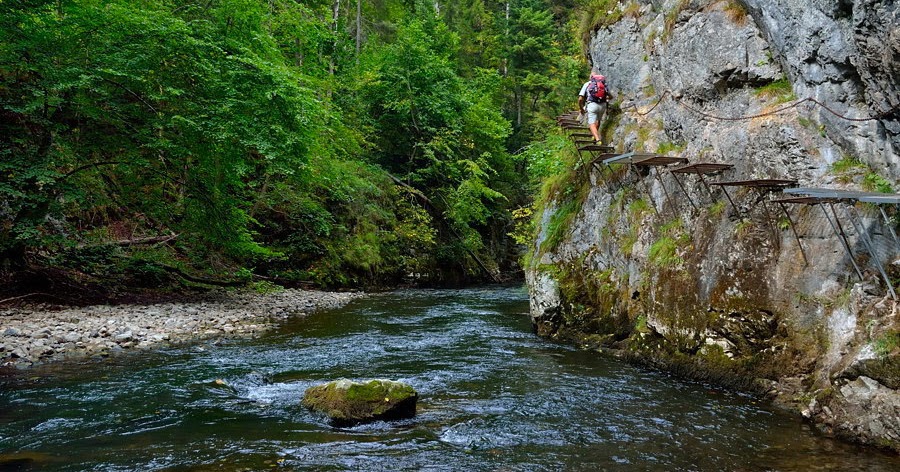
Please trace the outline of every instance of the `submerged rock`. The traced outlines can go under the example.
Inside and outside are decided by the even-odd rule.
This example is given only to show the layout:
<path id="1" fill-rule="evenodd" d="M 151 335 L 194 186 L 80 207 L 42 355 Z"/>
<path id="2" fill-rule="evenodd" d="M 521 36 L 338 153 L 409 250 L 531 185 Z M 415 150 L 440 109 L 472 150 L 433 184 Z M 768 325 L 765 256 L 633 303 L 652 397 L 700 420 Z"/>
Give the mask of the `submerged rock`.
<path id="1" fill-rule="evenodd" d="M 50 457 L 46 454 L 30 451 L 23 452 L 0 454 L 0 470 L 5 471 L 23 471 L 38 470 L 50 463 Z"/>
<path id="2" fill-rule="evenodd" d="M 301 403 L 309 409 L 326 414 L 334 425 L 340 426 L 351 425 L 379 420 L 391 420 L 415 417 L 418 394 L 411 386 L 401 382 L 379 379 L 362 382 L 341 379 L 308 388 Z"/>

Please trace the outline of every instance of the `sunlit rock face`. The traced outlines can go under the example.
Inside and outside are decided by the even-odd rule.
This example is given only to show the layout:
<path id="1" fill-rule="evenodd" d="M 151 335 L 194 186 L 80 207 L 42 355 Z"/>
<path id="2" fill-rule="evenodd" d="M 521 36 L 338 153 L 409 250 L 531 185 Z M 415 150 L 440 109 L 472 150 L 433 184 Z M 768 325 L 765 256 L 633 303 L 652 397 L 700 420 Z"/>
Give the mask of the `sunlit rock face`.
<path id="1" fill-rule="evenodd" d="M 646 0 L 615 24 L 594 31 L 589 47 L 591 61 L 606 77 L 622 112 L 613 114 L 612 142 L 620 151 L 657 151 L 699 162 L 727 163 L 734 167 L 718 175 L 674 175 L 665 169 L 608 169 L 596 165 L 588 177 L 571 182 L 585 191 L 564 193 L 545 203 L 527 277 L 534 327 L 539 334 L 617 353 L 688 375 L 766 394 L 816 422 L 824 430 L 862 442 L 900 450 L 900 320 L 897 305 L 873 262 L 878 259 L 895 282 L 900 274 L 900 248 L 889 227 L 876 207 L 863 205 L 780 205 L 771 201 L 780 197 L 763 188 L 717 186 L 715 182 L 761 179 L 794 180 L 793 186 L 862 190 L 886 183 L 900 190 L 900 111 L 900 21 L 895 3 L 869 0 L 754 0 L 714 1 Z M 560 238 L 551 223 L 573 193 L 584 197 Z M 844 233 L 862 276 L 861 280 L 837 234 Z M 867 235 L 873 246 L 870 253 L 861 234 Z"/>

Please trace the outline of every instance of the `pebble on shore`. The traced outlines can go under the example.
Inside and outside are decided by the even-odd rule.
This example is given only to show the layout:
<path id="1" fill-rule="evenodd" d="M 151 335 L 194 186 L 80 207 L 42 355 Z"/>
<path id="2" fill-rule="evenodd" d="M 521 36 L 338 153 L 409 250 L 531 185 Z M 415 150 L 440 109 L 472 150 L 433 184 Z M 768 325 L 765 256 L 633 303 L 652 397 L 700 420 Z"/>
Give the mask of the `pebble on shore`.
<path id="1" fill-rule="evenodd" d="M 28 367 L 35 364 L 87 357 L 106 356 L 114 352 L 127 349 L 145 349 L 210 338 L 254 336 L 271 329 L 279 320 L 304 315 L 320 309 L 337 308 L 365 294 L 358 292 L 327 292 L 308 290 L 287 289 L 276 293 L 262 294 L 247 292 L 229 292 L 219 293 L 195 302 L 173 302 L 147 305 L 101 305 L 82 307 L 27 306 L 0 310 L 0 366 Z"/>

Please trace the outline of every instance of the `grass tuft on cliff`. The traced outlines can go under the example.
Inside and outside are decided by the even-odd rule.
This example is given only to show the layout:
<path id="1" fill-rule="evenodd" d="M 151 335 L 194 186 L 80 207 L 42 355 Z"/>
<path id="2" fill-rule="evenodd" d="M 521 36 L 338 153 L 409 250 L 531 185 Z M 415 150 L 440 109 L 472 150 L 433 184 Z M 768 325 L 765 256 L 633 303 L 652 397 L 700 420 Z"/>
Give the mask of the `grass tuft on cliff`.
<path id="1" fill-rule="evenodd" d="M 770 82 L 770 83 L 760 87 L 755 90 L 755 95 L 761 99 L 774 100 L 774 105 L 789 102 L 797 99 L 796 95 L 793 91 L 791 84 L 786 78 L 771 82 Z"/>
<path id="2" fill-rule="evenodd" d="M 685 10 L 690 4 L 690 0 L 680 0 L 674 7 L 665 14 L 664 19 L 664 29 L 660 39 L 665 43 L 670 38 L 673 32 L 679 16 L 683 10 Z"/>
<path id="3" fill-rule="evenodd" d="M 747 24 L 748 13 L 746 9 L 742 4 L 735 0 L 728 0 L 723 10 L 728 18 L 737 25 L 743 26 Z"/>
<path id="4" fill-rule="evenodd" d="M 601 28 L 613 25 L 621 20 L 625 17 L 638 18 L 640 14 L 641 7 L 639 3 L 633 0 L 627 2 L 623 0 L 581 0 L 576 6 L 578 22 L 578 34 L 586 45 L 590 40 L 591 34 Z"/>
<path id="5" fill-rule="evenodd" d="M 649 252 L 649 258 L 650 262 L 658 267 L 669 268 L 677 266 L 685 262 L 678 254 L 678 249 L 685 246 L 690 243 L 690 238 L 685 230 L 683 221 L 679 218 L 676 219 L 664 225 L 660 229 L 661 237 L 651 245 Z"/>

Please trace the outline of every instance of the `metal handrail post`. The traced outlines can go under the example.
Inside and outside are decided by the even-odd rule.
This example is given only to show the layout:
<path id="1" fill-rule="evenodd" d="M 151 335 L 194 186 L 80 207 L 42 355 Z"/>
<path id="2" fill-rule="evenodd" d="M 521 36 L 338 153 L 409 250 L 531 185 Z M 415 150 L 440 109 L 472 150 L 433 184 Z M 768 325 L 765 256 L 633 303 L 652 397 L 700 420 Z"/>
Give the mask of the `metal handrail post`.
<path id="1" fill-rule="evenodd" d="M 852 205 L 847 205 L 851 211 L 847 211 L 849 219 L 860 237 L 860 238 L 870 254 L 875 265 L 885 282 L 889 292 L 894 300 L 898 300 L 897 295 L 889 278 L 875 251 L 874 246 L 866 231 L 861 218 L 856 210 Z"/>
<path id="2" fill-rule="evenodd" d="M 692 207 L 695 211 L 699 211 L 698 207 L 693 201 L 690 194 L 689 194 L 684 186 L 680 181 L 676 173 L 671 173 L 677 184 L 682 191 L 686 196 L 688 200 Z"/>
<path id="3" fill-rule="evenodd" d="M 789 213 L 788 209 L 784 203 L 778 202 L 779 205 L 788 219 L 792 232 L 797 240 L 800 251 L 805 263 L 805 267 L 809 267 L 809 262 L 798 233 L 792 218 Z"/>
<path id="4" fill-rule="evenodd" d="M 821 205 L 823 211 L 833 230 L 840 240 L 847 253 L 854 268 L 861 281 L 864 278 L 860 269 L 856 262 L 845 233 L 844 232 L 842 227 L 837 219 L 837 215 L 832 204 L 828 203 L 835 217 L 835 222 L 833 222 L 824 205 Z"/>
<path id="5" fill-rule="evenodd" d="M 894 240 L 898 247 L 900 247 L 900 240 L 893 227 L 891 223 L 890 219 L 882 206 L 878 205 L 879 210 L 885 222 L 885 224 L 889 230 Z"/>

